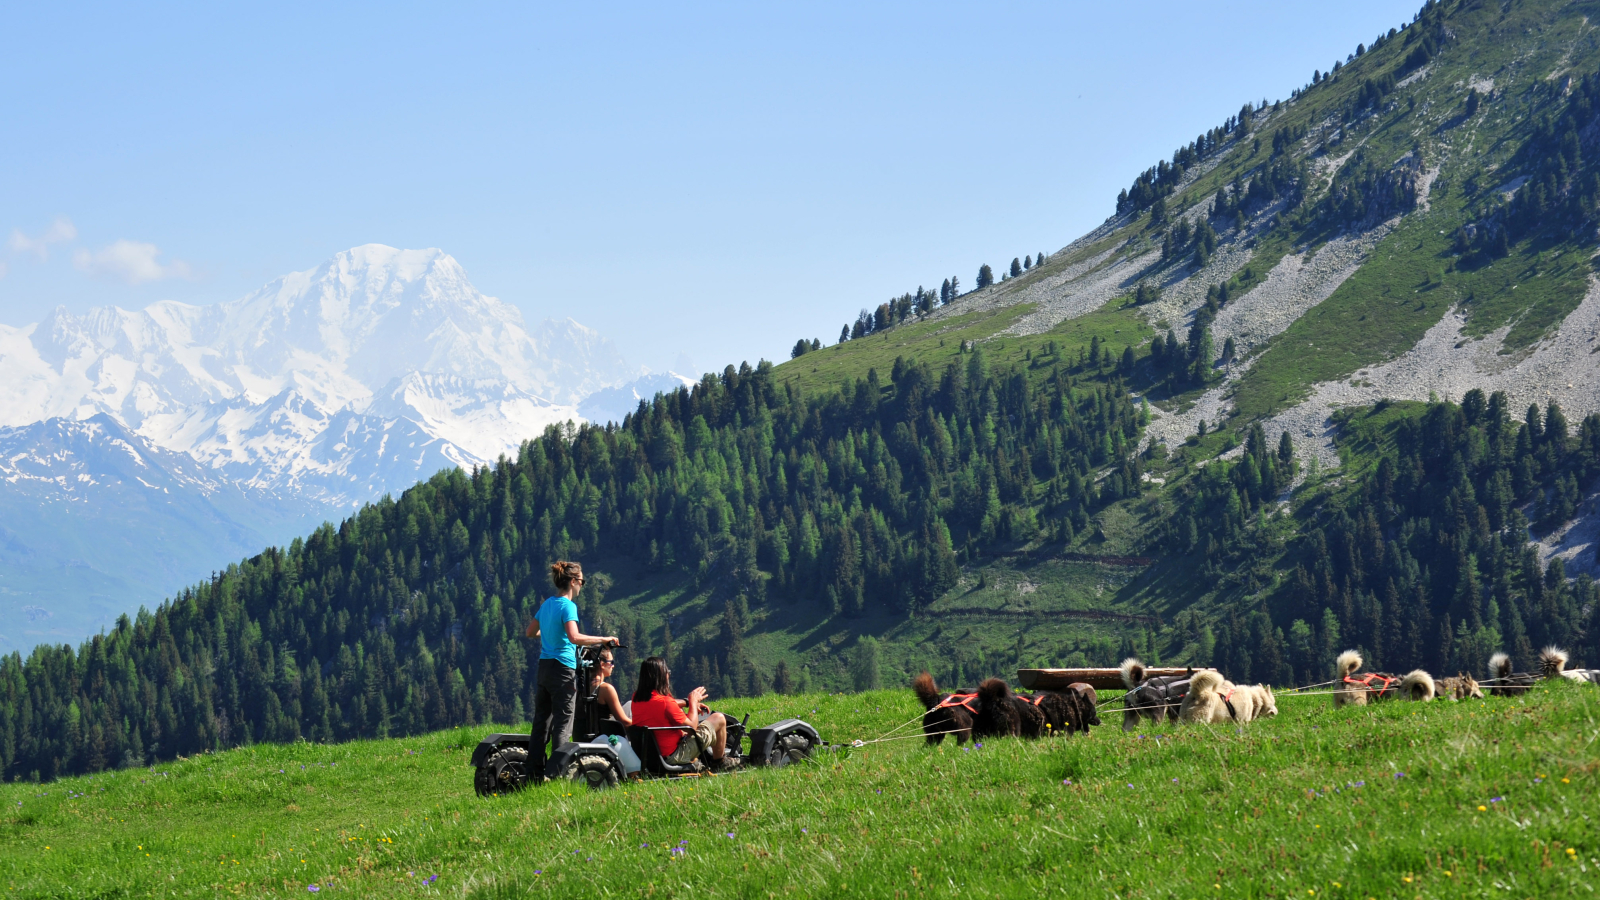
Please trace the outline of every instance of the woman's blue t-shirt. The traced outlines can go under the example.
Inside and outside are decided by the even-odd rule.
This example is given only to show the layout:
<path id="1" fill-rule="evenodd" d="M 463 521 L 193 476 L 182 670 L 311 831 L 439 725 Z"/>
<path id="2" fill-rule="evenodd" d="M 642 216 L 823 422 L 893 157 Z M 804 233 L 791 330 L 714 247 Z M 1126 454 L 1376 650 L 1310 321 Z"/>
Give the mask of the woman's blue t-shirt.
<path id="1" fill-rule="evenodd" d="M 578 621 L 578 610 L 572 600 L 564 596 L 553 596 L 544 601 L 536 614 L 540 629 L 541 659 L 555 659 L 566 667 L 576 669 L 577 665 L 576 645 L 568 638 L 565 623 Z"/>

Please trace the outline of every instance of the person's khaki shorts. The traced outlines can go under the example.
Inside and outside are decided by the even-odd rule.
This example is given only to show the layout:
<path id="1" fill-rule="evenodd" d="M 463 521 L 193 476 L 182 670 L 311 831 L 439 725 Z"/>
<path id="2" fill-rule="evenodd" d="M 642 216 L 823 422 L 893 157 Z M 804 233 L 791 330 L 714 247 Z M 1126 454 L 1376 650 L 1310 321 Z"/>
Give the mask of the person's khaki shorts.
<path id="1" fill-rule="evenodd" d="M 667 758 L 667 762 L 674 765 L 684 765 L 696 758 L 706 749 L 714 745 L 715 731 L 709 720 L 702 720 L 692 733 L 684 733 L 676 750 Z"/>

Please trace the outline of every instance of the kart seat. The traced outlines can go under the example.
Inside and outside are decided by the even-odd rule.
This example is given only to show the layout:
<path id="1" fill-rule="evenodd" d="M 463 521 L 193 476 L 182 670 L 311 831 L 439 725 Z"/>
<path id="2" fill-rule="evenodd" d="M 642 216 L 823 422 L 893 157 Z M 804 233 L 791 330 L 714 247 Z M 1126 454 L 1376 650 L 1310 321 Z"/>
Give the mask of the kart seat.
<path id="1" fill-rule="evenodd" d="M 657 776 L 669 776 L 694 774 L 699 771 L 692 763 L 680 765 L 669 763 L 662 755 L 653 732 L 670 730 L 684 732 L 689 732 L 693 730 L 692 726 L 683 725 L 649 728 L 637 725 L 626 726 L 626 736 L 640 759 L 644 772 Z"/>

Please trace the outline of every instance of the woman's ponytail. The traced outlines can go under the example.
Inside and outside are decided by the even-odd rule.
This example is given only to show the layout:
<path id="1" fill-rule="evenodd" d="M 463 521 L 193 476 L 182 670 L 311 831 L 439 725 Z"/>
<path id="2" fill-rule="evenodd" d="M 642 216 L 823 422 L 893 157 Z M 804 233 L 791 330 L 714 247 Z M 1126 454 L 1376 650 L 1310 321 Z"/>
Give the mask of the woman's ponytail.
<path id="1" fill-rule="evenodd" d="M 550 570 L 551 578 L 554 585 L 558 590 L 565 592 L 574 580 L 581 582 L 583 578 L 581 565 L 577 562 L 559 561 L 551 565 Z"/>

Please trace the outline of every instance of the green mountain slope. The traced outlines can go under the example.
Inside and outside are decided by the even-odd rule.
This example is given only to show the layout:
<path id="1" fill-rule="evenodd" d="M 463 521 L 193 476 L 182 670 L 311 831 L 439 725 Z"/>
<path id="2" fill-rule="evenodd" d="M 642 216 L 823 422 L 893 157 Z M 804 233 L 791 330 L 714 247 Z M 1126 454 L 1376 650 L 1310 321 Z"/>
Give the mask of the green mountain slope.
<path id="1" fill-rule="evenodd" d="M 580 558 L 595 576 L 582 602 L 585 627 L 624 637 L 623 682 L 644 653 L 668 653 L 682 681 L 707 684 L 719 696 L 887 685 L 925 667 L 950 684 L 1008 672 L 1019 664 L 1113 663 L 1124 654 L 1221 666 L 1237 681 L 1321 681 L 1336 650 L 1360 645 L 1374 667 L 1475 671 L 1502 645 L 1522 665 L 1543 641 L 1567 643 L 1582 664 L 1600 664 L 1600 601 L 1593 545 L 1556 558 L 1525 538 L 1566 535 L 1600 469 L 1600 368 L 1590 354 L 1600 298 L 1588 289 L 1595 222 L 1600 61 L 1583 3 L 1429 3 L 1409 27 L 1384 35 L 1289 100 L 1248 106 L 1137 179 L 1104 227 L 967 295 L 906 295 L 857 320 L 850 339 L 776 365 L 740 366 L 658 399 L 620 426 L 553 429 L 489 470 L 446 473 L 309 537 L 242 562 L 89 643 L 0 658 L 0 772 L 7 778 L 51 777 L 253 742 L 386 736 L 525 716 L 533 651 L 520 637 L 554 558 Z"/>

